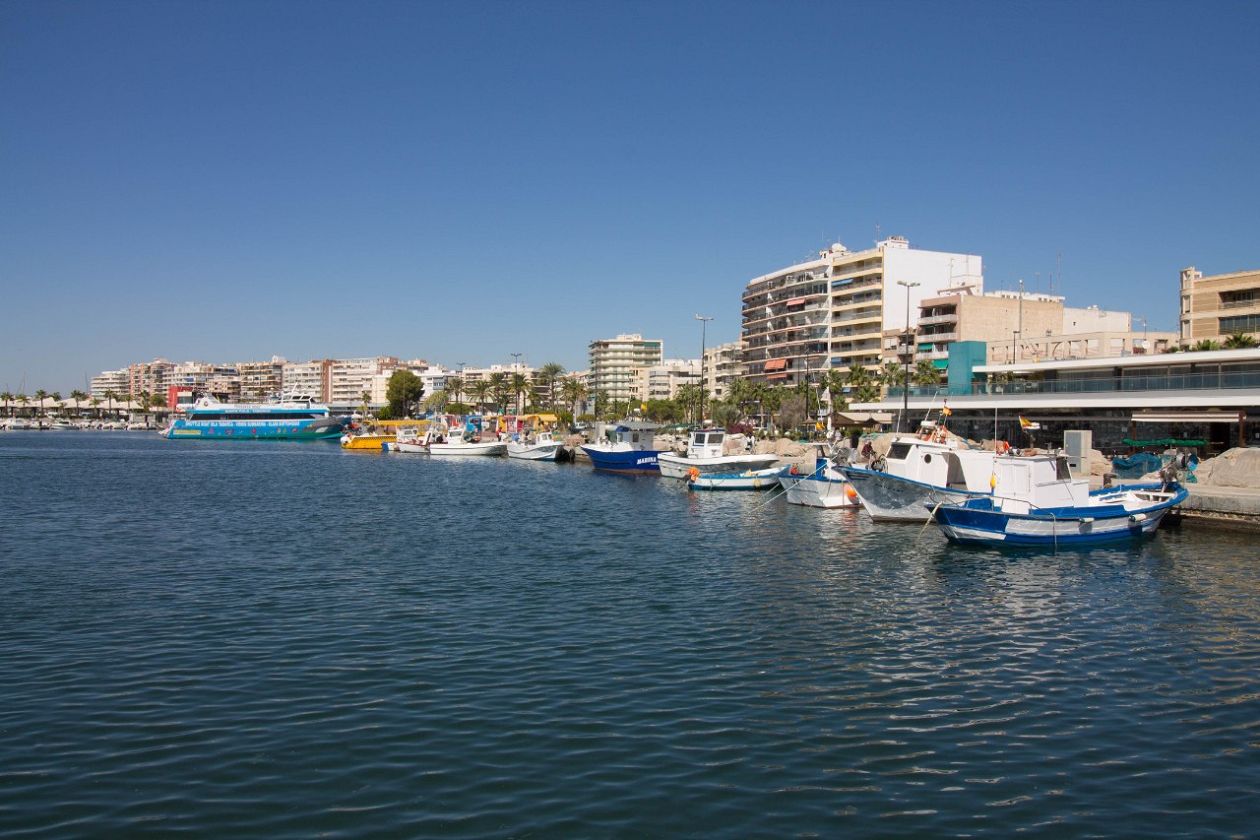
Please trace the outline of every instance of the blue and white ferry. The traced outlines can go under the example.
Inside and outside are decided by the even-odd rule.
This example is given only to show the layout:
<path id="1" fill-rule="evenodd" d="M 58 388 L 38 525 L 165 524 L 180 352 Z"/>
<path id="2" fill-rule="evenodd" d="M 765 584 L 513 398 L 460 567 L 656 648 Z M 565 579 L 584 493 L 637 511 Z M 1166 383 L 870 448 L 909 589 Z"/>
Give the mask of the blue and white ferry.
<path id="1" fill-rule="evenodd" d="M 336 440 L 350 423 L 350 417 L 332 417 L 328 407 L 314 402 L 308 398 L 296 398 L 267 403 L 223 403 L 211 396 L 203 396 L 194 402 L 182 417 L 176 417 L 162 433 L 167 439 L 215 439 Z"/>

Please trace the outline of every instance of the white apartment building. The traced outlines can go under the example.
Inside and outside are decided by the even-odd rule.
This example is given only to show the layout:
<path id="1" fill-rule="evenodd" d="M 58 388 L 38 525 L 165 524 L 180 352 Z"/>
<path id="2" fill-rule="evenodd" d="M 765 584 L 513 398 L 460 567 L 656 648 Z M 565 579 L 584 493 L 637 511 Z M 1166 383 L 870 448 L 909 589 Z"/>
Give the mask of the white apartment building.
<path id="1" fill-rule="evenodd" d="M 626 401 L 638 398 L 641 371 L 661 363 L 663 356 L 663 342 L 659 340 L 644 339 L 641 334 L 621 334 L 611 339 L 598 339 L 591 342 L 588 347 L 590 365 L 588 387 L 592 396 L 602 394 L 612 401 Z"/>
<path id="2" fill-rule="evenodd" d="M 274 355 L 271 360 L 266 362 L 240 362 L 235 365 L 238 376 L 240 398 L 247 401 L 261 401 L 281 393 L 283 388 L 283 371 L 286 359 Z"/>
<path id="3" fill-rule="evenodd" d="M 221 399 L 234 401 L 240 398 L 240 391 L 238 373 L 234 366 L 192 361 L 174 364 L 168 384 L 186 391 L 212 394 Z M 167 395 L 164 388 L 162 395 Z"/>
<path id="4" fill-rule="evenodd" d="M 723 399 L 726 395 L 730 382 L 744 375 L 743 350 L 743 341 L 735 341 L 704 349 L 704 377 L 706 390 L 710 399 Z"/>
<path id="5" fill-rule="evenodd" d="M 884 332 L 916 325 L 920 301 L 950 288 L 968 288 L 980 293 L 984 287 L 981 256 L 912 249 L 906 238 L 895 235 L 877 243 L 873 248 L 854 252 L 837 242 L 819 254 L 819 258 L 787 267 L 749 281 L 743 294 L 742 340 L 744 344 L 745 377 L 773 383 L 796 383 L 825 368 L 878 367 L 882 357 Z"/>
<path id="6" fill-rule="evenodd" d="M 679 388 L 685 385 L 699 385 L 701 380 L 701 364 L 699 359 L 671 359 L 639 371 L 637 397 L 640 401 L 673 399 L 677 394 Z"/>
<path id="7" fill-rule="evenodd" d="M 367 399 L 373 403 L 373 378 L 398 368 L 401 362 L 394 356 L 377 356 L 348 359 L 335 359 L 331 361 L 329 372 L 329 404 L 343 408 L 361 406 L 365 399 L 364 394 L 368 395 Z"/>
<path id="8" fill-rule="evenodd" d="M 91 379 L 90 392 L 92 397 L 103 401 L 107 399 L 107 394 L 111 392 L 115 395 L 115 399 L 126 399 L 129 391 L 129 373 L 128 368 L 111 371 L 104 371 Z"/>

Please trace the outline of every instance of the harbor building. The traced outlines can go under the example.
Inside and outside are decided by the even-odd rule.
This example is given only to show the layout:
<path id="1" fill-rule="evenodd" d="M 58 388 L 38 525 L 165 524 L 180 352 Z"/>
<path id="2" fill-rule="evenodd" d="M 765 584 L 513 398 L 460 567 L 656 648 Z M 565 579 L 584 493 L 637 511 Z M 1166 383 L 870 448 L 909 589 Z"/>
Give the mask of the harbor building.
<path id="1" fill-rule="evenodd" d="M 719 400 L 724 398 L 727 394 L 730 382 L 744 375 L 743 349 L 743 341 L 735 341 L 704 349 L 704 371 L 705 387 L 710 398 Z"/>
<path id="2" fill-rule="evenodd" d="M 284 393 L 291 397 L 308 397 L 320 403 L 329 403 L 330 396 L 332 359 L 318 359 L 305 362 L 284 362 L 282 366 L 281 384 Z"/>
<path id="3" fill-rule="evenodd" d="M 653 366 L 660 365 L 663 359 L 663 344 L 661 340 L 644 339 L 641 334 L 621 334 L 611 339 L 596 339 L 588 345 L 589 375 L 588 387 L 592 396 L 601 394 L 612 401 L 627 401 L 639 398 L 639 384 L 642 371 Z"/>
<path id="4" fill-rule="evenodd" d="M 701 364 L 699 359 L 668 359 L 660 364 L 641 369 L 639 373 L 638 393 L 636 398 L 642 402 L 649 400 L 665 400 L 672 399 L 677 395 L 679 388 L 685 385 L 699 385 L 701 381 Z"/>
<path id="5" fill-rule="evenodd" d="M 107 400 L 107 394 L 113 393 L 115 400 L 128 398 L 129 390 L 129 370 L 125 368 L 112 371 L 103 371 L 91 379 L 90 386 L 91 397 L 102 401 Z"/>
<path id="6" fill-rule="evenodd" d="M 924 417 L 938 418 L 943 405 L 950 407 L 949 428 L 971 439 L 1004 439 L 1013 445 L 1061 445 L 1065 429 L 1087 429 L 1093 432 L 1093 446 L 1106 452 L 1127 449 L 1134 441 L 1172 439 L 1205 441 L 1209 452 L 1236 446 L 1260 446 L 1260 349 L 1130 355 L 991 364 L 983 362 L 987 353 L 980 342 L 958 342 L 952 345 L 947 387 L 911 387 L 908 394 L 895 387 L 880 401 L 852 405 L 852 410 L 902 413 L 903 403 L 908 411 L 899 424 L 903 430 L 915 428 Z M 1020 416 L 1041 426 L 1032 436 L 1021 430 Z"/>
<path id="7" fill-rule="evenodd" d="M 884 334 L 916 326 L 921 301 L 949 289 L 967 288 L 977 293 L 983 292 L 982 259 L 977 255 L 912 249 L 906 237 L 894 236 L 878 242 L 873 248 L 854 252 L 837 242 L 818 254 L 818 258 L 783 268 L 749 281 L 742 296 L 742 337 L 746 378 L 777 384 L 794 384 L 825 368 L 878 367 L 885 355 Z"/>
<path id="8" fill-rule="evenodd" d="M 1260 338 L 1260 270 L 1250 270 L 1218 275 L 1205 276 L 1192 266 L 1182 270 L 1180 276 L 1180 339 L 1183 345 L 1192 345 L 1205 340 L 1222 342 L 1234 334 L 1244 334 Z"/>

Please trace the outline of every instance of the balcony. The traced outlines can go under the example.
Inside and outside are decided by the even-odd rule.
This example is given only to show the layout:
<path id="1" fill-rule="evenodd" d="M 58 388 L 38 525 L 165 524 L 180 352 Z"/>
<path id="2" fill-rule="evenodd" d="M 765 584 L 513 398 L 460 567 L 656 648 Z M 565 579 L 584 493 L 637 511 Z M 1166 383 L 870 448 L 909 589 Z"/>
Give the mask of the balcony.
<path id="1" fill-rule="evenodd" d="M 944 332 L 918 333 L 916 340 L 922 342 L 951 342 L 957 340 L 958 333 L 954 331 Z"/>
<path id="2" fill-rule="evenodd" d="M 957 322 L 958 318 L 957 313 L 944 314 L 922 317 L 919 318 L 918 323 L 922 326 L 947 323 L 953 324 Z"/>

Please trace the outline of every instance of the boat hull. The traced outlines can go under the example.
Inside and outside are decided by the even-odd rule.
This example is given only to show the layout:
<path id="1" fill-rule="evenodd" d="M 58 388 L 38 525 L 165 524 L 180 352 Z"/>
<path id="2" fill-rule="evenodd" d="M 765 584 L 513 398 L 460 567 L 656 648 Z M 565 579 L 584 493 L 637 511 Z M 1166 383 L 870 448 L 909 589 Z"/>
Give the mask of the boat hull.
<path id="1" fill-rule="evenodd" d="M 784 491 L 785 500 L 790 504 L 822 508 L 861 508 L 861 502 L 856 492 L 849 483 L 843 479 L 835 479 L 819 475 L 802 476 L 789 474 L 780 475 L 779 482 Z"/>
<path id="2" fill-rule="evenodd" d="M 313 420 L 295 420 L 263 419 L 251 421 L 226 421 L 177 418 L 162 435 L 169 439 L 257 440 L 335 440 L 342 436 L 345 425 L 344 421 L 332 418 Z"/>
<path id="3" fill-rule="evenodd" d="M 521 460 L 548 461 L 557 461 L 561 445 L 558 441 L 553 443 L 534 444 L 508 443 L 507 454 L 509 458 Z"/>
<path id="4" fill-rule="evenodd" d="M 944 505 L 935 509 L 935 518 L 943 534 L 952 542 L 967 545 L 995 545 L 1017 547 L 1067 547 L 1139 539 L 1154 534 L 1167 513 L 1186 498 L 1187 492 L 1180 489 L 1171 499 L 1151 506 L 1132 510 L 1116 510 L 1091 517 L 1088 509 L 1075 508 L 1071 514 L 1036 513 L 1024 514 L 1008 513 L 999 509 L 980 509 L 959 505 Z M 1119 505 L 1107 505 L 1103 510 L 1123 507 Z"/>
<path id="5" fill-rule="evenodd" d="M 427 446 L 429 455 L 454 456 L 484 456 L 493 457 L 505 455 L 507 451 L 507 444 L 502 442 L 468 443 L 432 443 Z"/>
<path id="6" fill-rule="evenodd" d="M 590 446 L 580 447 L 590 459 L 594 468 L 600 470 L 629 473 L 659 473 L 658 460 L 658 452 L 654 450 L 605 450 Z"/>
<path id="7" fill-rule="evenodd" d="M 395 435 L 369 434 L 363 435 L 342 436 L 341 441 L 341 448 L 351 450 L 386 451 L 396 440 Z"/>
<path id="8" fill-rule="evenodd" d="M 687 479 L 688 487 L 693 490 L 746 491 L 768 490 L 777 487 L 782 472 L 779 468 L 762 469 L 736 473 L 720 473 L 698 474 Z"/>
<path id="9" fill-rule="evenodd" d="M 929 520 L 931 507 L 938 503 L 958 503 L 973 497 L 977 494 L 922 483 L 881 472 L 853 467 L 843 467 L 840 472 L 847 478 L 863 506 L 874 521 L 925 522 Z"/>
<path id="10" fill-rule="evenodd" d="M 682 479 L 687 479 L 692 469 L 698 470 L 701 474 L 720 473 L 729 474 L 770 468 L 778 462 L 778 456 L 772 454 L 754 455 L 735 455 L 710 458 L 691 458 L 673 453 L 660 453 L 658 458 L 659 470 L 663 477 Z"/>

